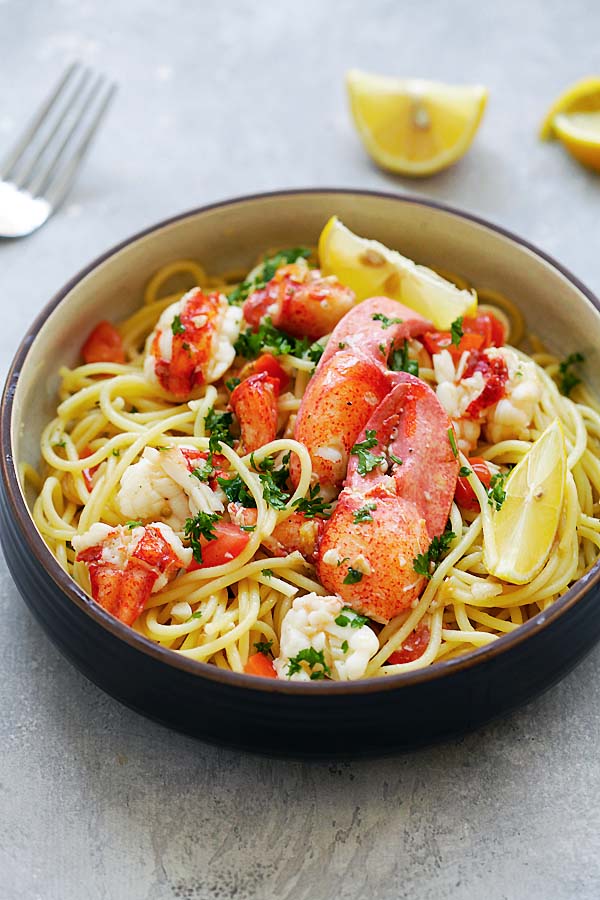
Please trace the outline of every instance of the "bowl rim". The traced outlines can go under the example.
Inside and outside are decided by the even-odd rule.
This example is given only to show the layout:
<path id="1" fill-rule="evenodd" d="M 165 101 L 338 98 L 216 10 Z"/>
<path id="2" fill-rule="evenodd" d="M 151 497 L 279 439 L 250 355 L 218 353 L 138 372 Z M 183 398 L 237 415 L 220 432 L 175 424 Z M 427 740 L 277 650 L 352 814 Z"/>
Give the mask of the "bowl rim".
<path id="1" fill-rule="evenodd" d="M 586 297 L 600 315 L 600 299 L 572 273 L 551 256 L 518 235 L 477 215 L 431 199 L 412 195 L 367 189 L 335 187 L 309 187 L 277 190 L 237 196 L 184 211 L 149 226 L 124 239 L 95 258 L 59 289 L 37 315 L 19 344 L 9 369 L 0 405 L 0 473 L 11 513 L 30 551 L 61 592 L 95 623 L 135 650 L 186 673 L 220 683 L 225 687 L 252 689 L 270 694 L 309 695 L 347 695 L 379 693 L 438 680 L 491 661 L 517 647 L 532 635 L 540 633 L 572 609 L 582 597 L 600 583 L 600 560 L 545 611 L 539 613 L 527 622 L 489 644 L 472 650 L 452 660 L 443 660 L 425 668 L 383 677 L 379 676 L 346 682 L 322 681 L 305 683 L 263 678 L 221 669 L 211 664 L 184 657 L 145 638 L 107 612 L 92 600 L 62 568 L 39 533 L 21 491 L 11 440 L 16 384 L 34 341 L 46 320 L 75 286 L 107 260 L 135 242 L 170 225 L 220 208 L 235 207 L 244 203 L 291 196 L 320 194 L 365 196 L 428 207 L 477 224 L 528 250 L 549 264 Z"/>

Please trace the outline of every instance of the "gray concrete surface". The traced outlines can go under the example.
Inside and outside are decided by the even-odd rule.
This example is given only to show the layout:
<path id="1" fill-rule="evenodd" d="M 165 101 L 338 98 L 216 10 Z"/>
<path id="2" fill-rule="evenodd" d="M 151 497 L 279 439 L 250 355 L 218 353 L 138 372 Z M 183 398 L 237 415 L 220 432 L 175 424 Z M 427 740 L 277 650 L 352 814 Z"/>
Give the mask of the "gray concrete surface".
<path id="1" fill-rule="evenodd" d="M 0 152 L 68 60 L 82 57 L 120 81 L 119 98 L 65 209 L 37 234 L 21 242 L 0 245 L 0 370 L 3 376 L 24 328 L 45 301 L 82 265 L 126 235 L 169 214 L 226 196 L 288 186 L 339 185 L 413 191 L 465 207 L 514 229 L 556 256 L 593 288 L 600 291 L 600 179 L 580 168 L 556 146 L 539 144 L 535 128 L 548 103 L 565 84 L 598 68 L 600 8 L 595 0 L 480 3 L 470 0 L 306 2 L 129 2 L 81 0 L 0 0 Z M 355 900 L 362 899 L 461 900 L 596 900 L 600 895 L 600 765 L 600 648 L 548 695 L 504 721 L 458 741 L 408 756 L 350 764 L 273 761 L 215 748 L 172 733 L 119 706 L 70 668 L 30 618 L 3 564 L 0 570 L 0 900 L 271 900 Z M 367 161 L 348 120 L 342 78 L 347 67 L 489 85 L 490 104 L 476 143 L 467 158 L 447 173 L 416 184 L 382 174 Z"/>

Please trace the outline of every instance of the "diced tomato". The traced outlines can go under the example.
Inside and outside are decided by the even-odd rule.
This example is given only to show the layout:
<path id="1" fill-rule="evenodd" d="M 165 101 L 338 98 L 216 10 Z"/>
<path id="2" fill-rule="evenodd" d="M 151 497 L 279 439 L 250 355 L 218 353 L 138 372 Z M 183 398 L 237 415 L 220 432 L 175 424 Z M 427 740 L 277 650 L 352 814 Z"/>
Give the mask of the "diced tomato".
<path id="1" fill-rule="evenodd" d="M 258 651 L 257 653 L 250 655 L 244 667 L 244 672 L 248 674 L 265 677 L 276 678 L 277 676 L 272 660 L 266 655 Z"/>
<path id="2" fill-rule="evenodd" d="M 387 660 L 388 664 L 397 664 L 411 662 L 421 657 L 427 648 L 430 638 L 430 629 L 425 625 L 418 627 L 412 634 L 408 636 L 399 650 L 393 652 Z"/>
<path id="3" fill-rule="evenodd" d="M 455 500 L 458 505 L 463 508 L 475 511 L 479 509 L 479 503 L 474 492 L 469 483 L 466 477 L 459 476 L 457 482 L 455 493 Z M 482 457 L 469 458 L 470 466 L 481 482 L 489 489 L 491 481 L 491 473 L 485 461 Z"/>
<path id="4" fill-rule="evenodd" d="M 101 321 L 89 335 L 82 348 L 82 356 L 85 363 L 104 362 L 125 363 L 125 356 L 121 336 L 114 326 L 109 321 Z"/>
<path id="5" fill-rule="evenodd" d="M 455 363 L 459 361 L 464 352 L 482 347 L 484 339 L 481 335 L 473 332 L 465 332 L 461 338 L 458 345 L 452 343 L 451 332 L 428 332 L 423 337 L 423 342 L 428 350 L 432 355 L 439 354 L 443 349 L 448 350 Z"/>
<path id="6" fill-rule="evenodd" d="M 490 359 L 479 351 L 475 350 L 470 355 L 463 377 L 468 378 L 476 372 L 482 372 L 485 384 L 483 391 L 470 403 L 465 412 L 466 417 L 477 418 L 483 410 L 499 401 L 505 394 L 505 385 L 508 378 L 508 370 L 504 360 L 501 356 Z"/>
<path id="7" fill-rule="evenodd" d="M 250 538 L 249 534 L 233 523 L 217 522 L 214 527 L 216 538 L 210 541 L 201 540 L 202 552 L 202 564 L 193 559 L 188 571 L 220 565 L 229 562 L 240 554 L 245 548 Z"/>
<path id="8" fill-rule="evenodd" d="M 475 317 L 463 317 L 462 327 L 463 333 L 476 333 L 483 336 L 484 340 L 481 349 L 493 346 L 499 347 L 504 345 L 505 337 L 504 328 L 500 320 L 490 313 L 483 313 Z"/>
<path id="9" fill-rule="evenodd" d="M 279 362 L 276 357 L 269 353 L 263 353 L 255 360 L 248 362 L 242 369 L 239 374 L 241 382 L 254 374 L 265 373 L 273 378 L 278 380 L 280 385 L 279 390 L 284 392 L 289 385 L 290 379 L 288 375 Z"/>
<path id="10" fill-rule="evenodd" d="M 91 468 L 82 469 L 82 475 L 87 488 L 91 493 L 93 486 L 93 477 L 100 466 L 96 466 Z M 82 459 L 92 455 L 95 451 L 86 445 L 79 458 Z"/>

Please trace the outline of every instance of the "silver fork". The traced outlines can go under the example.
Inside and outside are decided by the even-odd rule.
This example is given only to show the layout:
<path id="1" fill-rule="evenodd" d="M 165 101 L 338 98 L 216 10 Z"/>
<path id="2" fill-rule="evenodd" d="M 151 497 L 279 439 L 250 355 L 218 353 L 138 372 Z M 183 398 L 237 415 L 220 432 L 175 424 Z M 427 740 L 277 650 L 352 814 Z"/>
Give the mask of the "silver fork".
<path id="1" fill-rule="evenodd" d="M 77 62 L 68 68 L 52 93 L 39 110 L 14 147 L 0 165 L 0 237 L 19 237 L 29 234 L 41 226 L 60 205 L 71 186 L 81 163 L 116 90 L 115 84 Z"/>

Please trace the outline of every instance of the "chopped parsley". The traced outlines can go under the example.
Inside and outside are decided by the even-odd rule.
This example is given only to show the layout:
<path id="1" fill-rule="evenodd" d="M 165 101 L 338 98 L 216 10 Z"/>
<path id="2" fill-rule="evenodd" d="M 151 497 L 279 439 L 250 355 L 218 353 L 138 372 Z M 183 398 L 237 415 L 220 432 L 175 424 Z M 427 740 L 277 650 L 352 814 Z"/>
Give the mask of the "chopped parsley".
<path id="1" fill-rule="evenodd" d="M 263 641 L 255 642 L 253 645 L 257 653 L 261 653 L 267 656 L 272 656 L 272 649 L 273 639 L 268 641 Z"/>
<path id="2" fill-rule="evenodd" d="M 264 501 L 274 509 L 281 510 L 285 508 L 286 504 L 289 499 L 290 495 L 281 489 L 276 480 L 273 473 L 269 472 L 258 475 L 262 485 Z"/>
<path id="3" fill-rule="evenodd" d="M 468 477 L 472 472 L 473 471 L 469 468 L 464 466 L 461 466 L 459 470 L 459 476 L 462 477 Z"/>
<path id="4" fill-rule="evenodd" d="M 393 317 L 391 318 L 381 313 L 377 313 L 372 316 L 373 321 L 378 321 L 382 323 L 381 327 L 385 329 L 389 328 L 393 324 L 399 324 L 403 322 L 402 318 Z"/>
<path id="5" fill-rule="evenodd" d="M 65 448 L 66 446 L 66 440 L 63 439 L 53 444 L 53 448 Z"/>
<path id="6" fill-rule="evenodd" d="M 202 550 L 200 540 L 201 536 L 207 541 L 215 540 L 217 536 L 215 532 L 215 524 L 219 519 L 219 514 L 200 511 L 192 518 L 187 518 L 184 525 L 184 534 L 188 538 L 193 554 L 194 559 L 198 563 L 202 563 Z"/>
<path id="7" fill-rule="evenodd" d="M 351 628 L 359 628 L 367 624 L 369 620 L 368 617 L 360 615 L 350 607 L 345 606 L 334 620 L 337 625 L 343 627 L 350 625 Z"/>
<path id="8" fill-rule="evenodd" d="M 272 569 L 266 568 L 262 570 L 261 569 L 261 574 L 266 577 L 274 577 L 274 573 Z"/>
<path id="9" fill-rule="evenodd" d="M 584 355 L 578 352 L 569 355 L 559 364 L 559 389 L 564 395 L 568 396 L 573 388 L 581 382 L 581 380 L 576 373 L 571 370 L 571 367 L 579 363 L 583 363 L 585 359 Z"/>
<path id="10" fill-rule="evenodd" d="M 346 576 L 343 580 L 343 583 L 348 585 L 355 584 L 361 581 L 363 577 L 363 572 L 353 567 L 349 566 Z"/>
<path id="11" fill-rule="evenodd" d="M 457 458 L 458 456 L 458 450 L 457 446 L 453 427 L 451 426 L 448 430 L 448 437 L 449 441 L 454 457 Z"/>
<path id="12" fill-rule="evenodd" d="M 190 621 L 196 619 L 200 619 L 202 616 L 202 610 L 198 610 L 192 614 L 187 621 Z"/>
<path id="13" fill-rule="evenodd" d="M 419 368 L 418 361 L 409 358 L 408 351 L 409 349 L 408 340 L 404 340 L 402 346 L 393 348 L 392 352 L 388 361 L 390 368 L 395 371 L 404 371 L 415 376 L 419 375 Z"/>
<path id="14" fill-rule="evenodd" d="M 346 343 L 344 342 L 338 342 L 338 348 L 343 350 L 344 349 L 346 348 Z"/>
<path id="15" fill-rule="evenodd" d="M 311 669 L 310 680 L 323 680 L 326 674 L 330 674 L 330 669 L 325 660 L 323 651 L 318 651 L 313 647 L 307 647 L 299 652 L 295 657 L 289 659 L 287 675 L 289 679 L 293 675 L 301 671 L 303 661 Z"/>
<path id="16" fill-rule="evenodd" d="M 355 525 L 356 524 L 373 521 L 373 516 L 371 515 L 371 511 L 377 509 L 377 504 L 373 501 L 369 501 L 362 507 L 355 511 L 353 520 Z"/>
<path id="17" fill-rule="evenodd" d="M 254 453 L 250 458 L 251 464 L 255 470 L 259 471 L 259 478 L 262 484 L 263 496 L 268 505 L 277 510 L 284 509 L 290 496 L 286 489 L 289 476 L 289 465 L 290 453 L 288 452 L 282 458 L 280 467 L 275 469 L 275 460 L 268 457 L 258 464 L 254 461 Z"/>
<path id="18" fill-rule="evenodd" d="M 390 460 L 398 465 L 403 465 L 403 460 L 388 450 L 388 456 Z"/>
<path id="19" fill-rule="evenodd" d="M 197 467 L 192 470 L 191 475 L 204 483 L 208 482 L 213 475 L 215 471 L 213 464 L 212 452 L 201 467 Z"/>
<path id="20" fill-rule="evenodd" d="M 119 457 L 120 455 L 120 450 L 116 448 L 115 447 L 112 451 L 112 455 L 116 457 Z"/>
<path id="21" fill-rule="evenodd" d="M 441 560 L 443 554 L 447 552 L 451 543 L 455 537 L 454 531 L 446 531 L 441 535 L 433 538 L 426 553 L 417 555 L 413 560 L 413 567 L 415 572 L 430 579 L 435 571 Z"/>
<path id="22" fill-rule="evenodd" d="M 325 517 L 329 517 L 332 504 L 320 496 L 320 486 L 316 484 L 309 489 L 309 496 L 295 500 L 292 505 L 308 519 L 313 518 L 318 515 Z"/>
<path id="23" fill-rule="evenodd" d="M 241 383 L 240 379 L 237 377 L 233 377 L 225 381 L 225 384 L 228 390 L 232 393 L 235 387 Z"/>
<path id="24" fill-rule="evenodd" d="M 463 336 L 464 332 L 462 328 L 463 320 L 463 316 L 459 316 L 457 319 L 452 322 L 450 330 L 451 334 L 451 343 L 458 347 Z"/>
<path id="25" fill-rule="evenodd" d="M 296 340 L 273 326 L 270 317 L 266 317 L 255 332 L 250 328 L 242 332 L 234 344 L 234 348 L 237 354 L 248 359 L 256 358 L 266 346 L 274 355 L 289 354 L 295 348 Z"/>
<path id="26" fill-rule="evenodd" d="M 212 406 L 204 419 L 204 426 L 210 433 L 209 448 L 211 453 L 218 452 L 220 447 L 221 442 L 233 447 L 234 439 L 229 427 L 233 424 L 233 414 L 230 412 L 216 411 Z"/>
<path id="27" fill-rule="evenodd" d="M 280 266 L 292 263 L 301 258 L 308 258 L 311 252 L 309 248 L 299 247 L 280 251 L 272 257 L 265 259 L 259 272 L 251 279 L 247 279 L 235 287 L 229 294 L 227 298 L 230 305 L 239 305 L 254 291 L 262 289 L 273 277 Z"/>
<path id="28" fill-rule="evenodd" d="M 142 525 L 142 521 L 140 520 L 130 520 L 125 523 L 127 528 L 130 530 Z"/>
<path id="29" fill-rule="evenodd" d="M 171 328 L 173 335 L 183 334 L 186 329 L 182 322 L 179 314 L 176 314 L 173 319 L 171 323 Z"/>
<path id="30" fill-rule="evenodd" d="M 234 345 L 237 354 L 247 359 L 254 359 L 267 348 L 274 356 L 287 354 L 317 363 L 324 351 L 324 346 L 318 342 L 310 343 L 307 338 L 297 339 L 276 328 L 269 317 L 265 317 L 255 332 L 250 327 L 240 334 Z"/>
<path id="31" fill-rule="evenodd" d="M 505 485 L 505 481 L 509 473 L 497 473 L 491 476 L 490 485 L 488 492 L 488 503 L 490 506 L 494 506 L 497 511 L 501 508 L 506 496 Z"/>
<path id="32" fill-rule="evenodd" d="M 365 433 L 365 440 L 354 445 L 351 450 L 351 454 L 358 456 L 358 473 L 363 476 L 378 466 L 385 462 L 385 457 L 372 454 L 370 450 L 377 445 L 376 431 L 372 429 L 367 429 Z"/>
<path id="33" fill-rule="evenodd" d="M 343 653 L 347 653 L 348 649 L 349 649 L 349 645 L 347 640 L 344 640 L 342 644 L 341 643 L 341 648 Z"/>
<path id="34" fill-rule="evenodd" d="M 234 478 L 229 478 L 218 476 L 216 481 L 224 492 L 229 502 L 238 503 L 247 508 L 255 508 L 256 504 L 252 495 L 248 489 L 245 483 L 238 474 Z M 249 529 L 249 525 L 244 527 Z"/>

